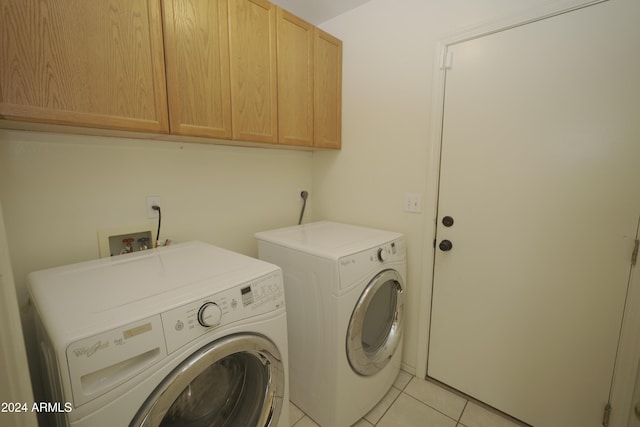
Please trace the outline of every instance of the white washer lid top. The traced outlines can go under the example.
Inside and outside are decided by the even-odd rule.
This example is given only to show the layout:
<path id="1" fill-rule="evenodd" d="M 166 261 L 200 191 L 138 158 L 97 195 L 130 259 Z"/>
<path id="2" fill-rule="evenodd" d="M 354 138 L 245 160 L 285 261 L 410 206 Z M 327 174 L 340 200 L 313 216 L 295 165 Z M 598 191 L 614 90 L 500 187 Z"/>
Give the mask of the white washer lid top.
<path id="1" fill-rule="evenodd" d="M 337 259 L 390 242 L 403 236 L 402 234 L 393 232 L 334 222 L 326 221 L 321 221 L 300 225 L 256 233 L 255 237 L 260 240 L 319 256 L 332 259 Z"/>
<path id="2" fill-rule="evenodd" d="M 178 306 L 242 284 L 278 270 L 276 266 L 263 261 L 200 242 L 189 242 L 171 246 L 48 269 L 30 273 L 28 277 L 29 291 L 48 331 L 58 340 L 68 341 L 162 312 Z"/>

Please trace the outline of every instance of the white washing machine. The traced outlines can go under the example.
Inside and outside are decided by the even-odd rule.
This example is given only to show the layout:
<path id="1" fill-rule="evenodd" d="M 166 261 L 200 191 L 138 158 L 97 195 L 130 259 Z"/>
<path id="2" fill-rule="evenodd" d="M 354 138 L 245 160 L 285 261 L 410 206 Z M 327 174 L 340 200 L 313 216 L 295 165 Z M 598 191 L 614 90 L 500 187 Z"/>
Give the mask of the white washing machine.
<path id="1" fill-rule="evenodd" d="M 404 306 L 404 287 L 406 272 L 406 244 L 402 234 L 331 222 L 317 222 L 298 226 L 257 233 L 260 258 L 281 267 L 283 271 L 288 318 L 290 385 L 291 401 L 323 427 L 341 427 L 353 424 L 377 404 L 388 391 L 399 373 L 401 358 Z"/>
<path id="2" fill-rule="evenodd" d="M 49 420 L 52 425 L 81 427 L 146 426 L 231 426 L 288 427 L 288 372 L 286 314 L 281 270 L 274 265 L 199 242 L 190 242 L 167 247 L 40 271 L 29 274 L 29 291 L 36 310 L 36 322 L 50 410 Z"/>

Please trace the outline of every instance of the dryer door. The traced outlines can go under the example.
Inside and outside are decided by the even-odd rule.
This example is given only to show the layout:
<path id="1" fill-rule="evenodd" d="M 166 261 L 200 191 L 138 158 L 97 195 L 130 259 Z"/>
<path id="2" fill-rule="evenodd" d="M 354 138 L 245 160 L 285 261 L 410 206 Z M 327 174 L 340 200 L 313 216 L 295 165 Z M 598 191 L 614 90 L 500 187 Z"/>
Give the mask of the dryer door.
<path id="1" fill-rule="evenodd" d="M 174 369 L 160 384 L 147 400 L 131 423 L 129 427 L 163 427 L 230 426 L 245 427 L 249 426 L 266 427 L 276 426 L 282 408 L 285 384 L 284 371 L 281 355 L 273 343 L 261 336 L 246 334 L 239 334 L 220 339 L 198 350 Z"/>
<path id="2" fill-rule="evenodd" d="M 385 367 L 397 349 L 402 337 L 404 309 L 404 294 L 403 285 L 400 275 L 394 270 L 384 270 L 374 277 L 362 293 L 353 311 L 347 333 L 346 349 L 349 362 L 353 370 L 360 375 L 367 376 L 373 375 Z"/>

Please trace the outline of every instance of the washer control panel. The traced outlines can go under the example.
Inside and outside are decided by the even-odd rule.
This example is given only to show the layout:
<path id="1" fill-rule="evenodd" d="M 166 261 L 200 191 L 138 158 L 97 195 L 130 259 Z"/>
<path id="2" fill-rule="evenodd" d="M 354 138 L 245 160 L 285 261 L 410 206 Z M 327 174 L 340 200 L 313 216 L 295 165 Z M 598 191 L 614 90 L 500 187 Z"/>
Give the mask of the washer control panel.
<path id="1" fill-rule="evenodd" d="M 284 307 L 284 292 L 281 272 L 278 271 L 227 290 L 197 300 L 168 311 L 161 314 L 168 354 L 172 352 L 200 336 L 219 327 L 276 310 Z"/>

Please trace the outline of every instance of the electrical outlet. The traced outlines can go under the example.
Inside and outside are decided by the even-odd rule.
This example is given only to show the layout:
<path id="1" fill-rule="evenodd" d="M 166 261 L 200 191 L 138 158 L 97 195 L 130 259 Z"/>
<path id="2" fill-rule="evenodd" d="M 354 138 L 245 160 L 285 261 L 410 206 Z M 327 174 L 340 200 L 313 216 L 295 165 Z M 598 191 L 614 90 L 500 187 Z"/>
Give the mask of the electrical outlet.
<path id="1" fill-rule="evenodd" d="M 155 205 L 160 206 L 161 206 L 161 201 L 160 196 L 149 196 L 146 198 L 147 210 L 147 214 L 150 219 L 159 217 L 158 216 L 158 211 L 155 210 L 151 207 Z"/>
<path id="2" fill-rule="evenodd" d="M 407 212 L 420 213 L 422 212 L 422 198 L 420 194 L 411 193 L 407 193 L 405 196 L 404 210 Z"/>

